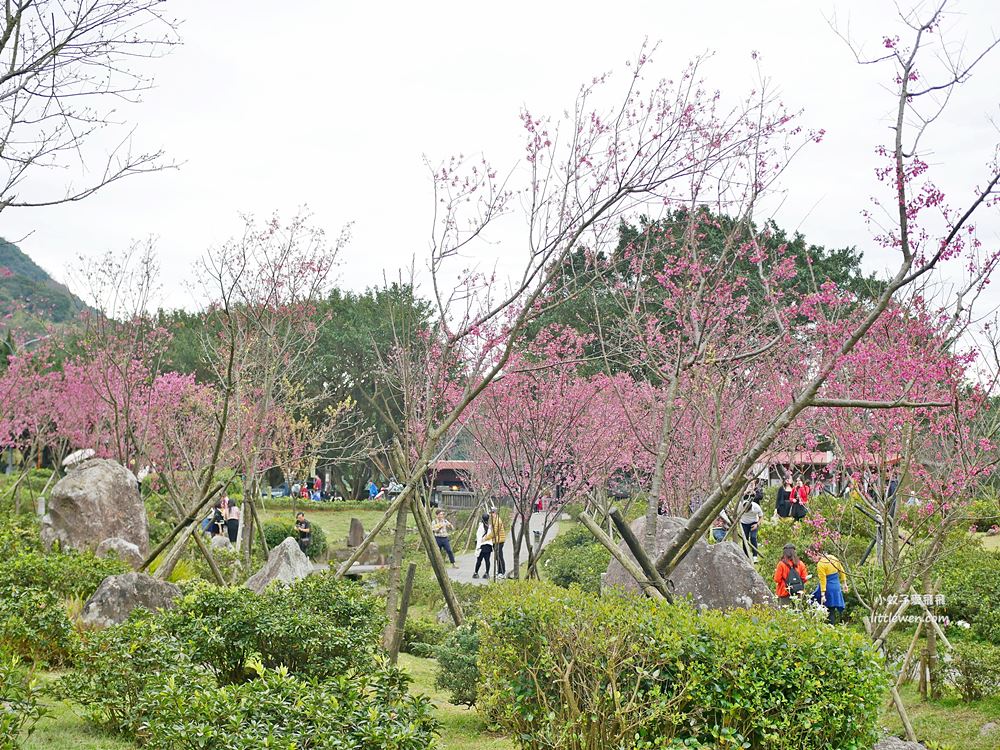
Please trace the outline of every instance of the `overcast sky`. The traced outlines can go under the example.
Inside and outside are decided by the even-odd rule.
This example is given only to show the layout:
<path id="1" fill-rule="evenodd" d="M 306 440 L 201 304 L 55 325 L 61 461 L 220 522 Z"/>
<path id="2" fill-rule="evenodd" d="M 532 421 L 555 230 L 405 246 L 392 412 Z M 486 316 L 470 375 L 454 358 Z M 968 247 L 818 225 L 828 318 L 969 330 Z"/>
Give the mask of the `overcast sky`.
<path id="1" fill-rule="evenodd" d="M 700 52 L 716 52 L 705 71 L 709 84 L 737 97 L 753 86 L 756 73 L 749 56 L 754 50 L 788 106 L 803 109 L 806 126 L 826 129 L 826 140 L 802 153 L 784 179 L 787 195 L 776 216 L 782 225 L 821 245 L 861 247 L 872 270 L 882 269 L 887 259 L 874 251 L 861 213 L 876 190 L 874 147 L 888 140 L 888 117 L 894 103 L 881 86 L 892 73 L 886 66 L 859 66 L 826 21 L 833 15 L 875 54 L 883 34 L 896 31 L 893 3 L 876 0 L 829 2 L 764 0 L 572 2 L 330 2 L 323 0 L 171 0 L 166 4 L 181 22 L 182 47 L 155 64 L 156 88 L 120 114 L 136 125 L 136 149 L 164 147 L 181 169 L 122 182 L 79 204 L 0 213 L 0 234 L 14 241 L 59 280 L 72 284 L 69 270 L 77 256 L 124 249 L 134 240 L 155 236 L 163 262 L 164 303 L 191 307 L 190 266 L 204 249 L 240 231 L 240 212 L 291 214 L 304 205 L 331 235 L 353 221 L 353 239 L 338 270 L 341 284 L 358 289 L 378 283 L 384 273 L 426 258 L 432 201 L 423 155 L 436 162 L 454 153 L 485 153 L 495 165 L 511 165 L 522 150 L 519 108 L 558 115 L 571 103 L 580 83 L 605 70 L 621 71 L 645 39 L 661 40 L 653 71 L 669 78 Z M 991 120 L 1000 121 L 1000 49 L 958 93 L 927 146 L 939 180 L 957 204 L 977 181 L 998 137 Z M 953 40 L 975 48 L 1000 31 L 1000 1 L 961 0 L 945 27 Z M 997 245 L 1000 222 L 981 225 L 984 241 Z"/>

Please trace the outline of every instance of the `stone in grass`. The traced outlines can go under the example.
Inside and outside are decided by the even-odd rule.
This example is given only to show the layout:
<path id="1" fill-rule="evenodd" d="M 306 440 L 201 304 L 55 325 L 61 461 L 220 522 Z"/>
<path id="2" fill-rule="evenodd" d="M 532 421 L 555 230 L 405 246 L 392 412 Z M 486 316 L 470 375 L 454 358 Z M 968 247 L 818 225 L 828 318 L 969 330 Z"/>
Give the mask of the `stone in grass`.
<path id="1" fill-rule="evenodd" d="M 300 549 L 295 539 L 288 537 L 276 547 L 270 551 L 267 562 L 252 576 L 246 581 L 245 586 L 260 594 L 272 581 L 279 581 L 286 585 L 290 584 L 307 576 L 313 572 L 313 567 L 311 561 Z"/>
<path id="2" fill-rule="evenodd" d="M 140 573 L 126 573 L 105 578 L 94 593 L 85 603 L 81 617 L 82 623 L 89 627 L 106 627 L 119 624 L 127 620 L 132 611 L 138 607 L 153 610 L 168 609 L 174 606 L 174 602 L 181 594 L 181 590 L 174 584 L 156 579 L 151 576 Z"/>
<path id="3" fill-rule="evenodd" d="M 922 743 L 908 741 L 894 737 L 887 737 L 877 743 L 872 750 L 926 750 L 926 748 Z"/>

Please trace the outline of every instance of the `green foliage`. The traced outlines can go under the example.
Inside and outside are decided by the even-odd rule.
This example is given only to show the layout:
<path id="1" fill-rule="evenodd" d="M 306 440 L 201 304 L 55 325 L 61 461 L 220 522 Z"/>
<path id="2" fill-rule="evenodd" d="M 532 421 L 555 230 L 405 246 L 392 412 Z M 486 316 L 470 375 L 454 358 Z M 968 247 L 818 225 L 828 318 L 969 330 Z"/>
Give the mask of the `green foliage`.
<path id="1" fill-rule="evenodd" d="M 122 734 L 131 738 L 136 736 L 142 724 L 150 718 L 142 712 L 143 696 L 150 686 L 166 680 L 171 674 L 184 673 L 187 685 L 215 685 L 206 671 L 193 666 L 178 640 L 167 633 L 153 616 L 134 615 L 128 622 L 102 630 L 83 633 L 74 653 L 75 669 L 64 676 L 56 683 L 53 692 L 58 697 L 77 701 L 84 706 L 84 715 L 91 722 L 104 730 Z"/>
<path id="2" fill-rule="evenodd" d="M 479 636 L 474 623 L 457 627 L 436 650 L 439 667 L 435 680 L 435 686 L 450 693 L 449 701 L 454 704 L 471 706 L 476 703 L 480 674 L 478 665 L 479 643 Z"/>
<path id="3" fill-rule="evenodd" d="M 298 540 L 294 522 L 274 521 L 266 521 L 263 526 L 265 538 L 269 549 L 272 549 L 289 537 Z M 316 523 L 311 523 L 311 541 L 305 552 L 310 559 L 318 559 L 327 551 L 328 545 L 326 534 L 322 527 Z"/>
<path id="4" fill-rule="evenodd" d="M 176 522 L 176 516 L 165 495 L 151 490 L 147 490 L 146 486 L 153 478 L 148 476 L 144 481 L 142 494 L 147 516 L 150 545 L 156 546 L 169 534 Z"/>
<path id="5" fill-rule="evenodd" d="M 972 641 L 956 641 L 950 661 L 946 662 L 942 668 L 947 681 L 955 686 L 964 699 L 970 701 L 1000 695 L 1000 647 L 991 644 Z"/>
<path id="6" fill-rule="evenodd" d="M 16 517 L 11 516 L 0 519 L 0 560 L 6 560 L 11 557 L 22 553 L 41 549 L 38 526 L 33 517 L 20 516 Z"/>
<path id="7" fill-rule="evenodd" d="M 32 674 L 24 668 L 18 657 L 0 652 L 0 750 L 16 750 L 21 747 L 21 741 L 30 736 L 34 730 L 35 725 L 44 714 L 44 710 L 40 704 L 41 691 Z"/>
<path id="8" fill-rule="evenodd" d="M 942 593 L 945 598 L 945 612 L 952 620 L 964 620 L 970 623 L 978 636 L 1000 647 L 1000 553 L 988 551 L 977 545 L 968 545 L 946 556 L 941 562 L 939 572 L 942 578 Z"/>
<path id="9" fill-rule="evenodd" d="M 1000 526 L 1000 496 L 994 487 L 987 487 L 982 495 L 969 504 L 966 514 L 970 519 L 970 525 L 975 527 L 977 531 L 985 532 L 994 526 Z"/>
<path id="10" fill-rule="evenodd" d="M 410 616 L 406 621 L 400 647 L 400 651 L 423 657 L 429 657 L 433 656 L 438 646 L 448 637 L 449 628 L 436 622 L 427 619 Z"/>
<path id="11" fill-rule="evenodd" d="M 0 649 L 32 662 L 56 666 L 65 663 L 68 658 L 73 636 L 73 631 L 67 616 L 64 603 L 55 592 L 46 589 L 12 586 L 8 584 L 0 586 Z"/>
<path id="12" fill-rule="evenodd" d="M 869 748 L 875 741 L 878 709 L 887 683 L 883 665 L 864 637 L 847 629 L 815 624 L 790 612 L 762 610 L 695 613 L 691 608 L 629 596 L 595 597 L 578 590 L 535 584 L 514 583 L 495 589 L 484 603 L 479 650 L 480 688 L 478 704 L 493 721 L 509 729 L 523 748 L 681 747 L 686 746 L 785 749 Z"/>
<path id="13" fill-rule="evenodd" d="M 407 695 L 407 677 L 385 664 L 315 682 L 289 673 L 285 670 L 267 670 L 255 664 L 258 678 L 242 684 L 213 688 L 191 687 L 181 675 L 173 676 L 145 696 L 143 712 L 153 718 L 142 728 L 145 745 L 154 750 L 255 750 L 262 747 L 320 750 L 422 750 L 433 747 L 437 726 L 426 698 Z"/>
<path id="14" fill-rule="evenodd" d="M 337 580 L 330 574 L 317 574 L 286 588 L 275 586 L 259 595 L 243 587 L 224 589 L 198 584 L 178 602 L 176 607 L 161 616 L 165 630 L 180 640 L 194 661 L 209 668 L 222 684 L 240 683 L 253 677 L 247 666 L 251 657 L 259 659 L 267 669 L 285 667 L 295 674 L 310 677 L 325 678 L 355 667 L 363 669 L 372 663 L 383 625 L 382 608 L 378 600 L 353 582 Z"/>
<path id="15" fill-rule="evenodd" d="M 84 635 L 75 655 L 77 669 L 57 682 L 56 695 L 82 703 L 87 719 L 101 727 L 137 740 L 149 748 L 206 748 L 236 750 L 265 747 L 296 748 L 422 749 L 431 747 L 436 726 L 426 699 L 408 697 L 405 677 L 375 652 L 381 625 L 379 603 L 354 584 L 316 575 L 287 589 L 273 588 L 260 596 L 246 589 L 217 589 L 201 583 L 191 583 L 177 610 L 159 614 L 138 613 L 123 625 Z"/>
<path id="16" fill-rule="evenodd" d="M 89 597 L 107 576 L 129 572 L 129 566 L 116 558 L 99 558 L 89 552 L 53 552 L 48 554 L 38 551 L 28 551 L 0 560 L 0 587 L 14 587 L 43 589 L 65 598 L 76 596 Z"/>
<path id="17" fill-rule="evenodd" d="M 584 590 L 596 593 L 600 592 L 600 577 L 607 569 L 610 559 L 610 554 L 604 546 L 596 541 L 591 533 L 584 526 L 575 526 L 561 533 L 548 545 L 542 563 L 545 579 L 565 588 L 578 584 Z"/>

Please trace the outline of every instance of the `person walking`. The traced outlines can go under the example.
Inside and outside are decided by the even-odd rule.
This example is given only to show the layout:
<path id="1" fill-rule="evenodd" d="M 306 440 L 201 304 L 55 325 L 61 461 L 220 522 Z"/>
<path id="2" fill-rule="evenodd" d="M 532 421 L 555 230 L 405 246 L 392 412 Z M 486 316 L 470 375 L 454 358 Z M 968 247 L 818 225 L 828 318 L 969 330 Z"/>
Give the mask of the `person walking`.
<path id="1" fill-rule="evenodd" d="M 777 489 L 775 509 L 778 516 L 782 518 L 786 518 L 790 517 L 791 507 L 791 498 L 793 487 L 790 478 L 785 478 L 781 487 Z"/>
<path id="2" fill-rule="evenodd" d="M 379 493 L 379 489 L 378 485 L 374 481 L 373 477 L 366 486 L 368 492 L 369 500 L 375 500 Z"/>
<path id="3" fill-rule="evenodd" d="M 457 567 L 454 554 L 450 544 L 450 533 L 455 530 L 453 524 L 447 519 L 443 510 L 438 510 L 435 515 L 435 519 L 432 525 L 432 530 L 438 547 L 441 551 L 449 560 L 452 567 Z"/>
<path id="4" fill-rule="evenodd" d="M 226 513 L 226 525 L 229 541 L 235 545 L 237 540 L 241 516 L 241 507 L 235 502 L 230 499 Z"/>
<path id="5" fill-rule="evenodd" d="M 844 594 L 848 592 L 846 572 L 842 563 L 834 555 L 824 552 L 820 557 L 817 563 L 817 571 L 818 585 L 813 594 L 813 598 L 828 609 L 828 623 L 837 624 L 842 618 L 845 607 Z"/>
<path id="6" fill-rule="evenodd" d="M 780 605 L 786 606 L 791 602 L 791 597 L 801 595 L 805 588 L 805 582 L 808 577 L 807 567 L 798 557 L 795 546 L 791 544 L 786 544 L 783 549 L 782 557 L 777 564 L 773 578 L 776 585 L 776 594 Z"/>
<path id="7" fill-rule="evenodd" d="M 497 578 L 505 578 L 506 572 L 506 567 L 504 557 L 504 543 L 506 539 L 506 531 L 504 522 L 500 515 L 499 510 L 494 510 L 490 516 L 490 527 L 492 531 L 493 544 L 493 548 L 495 559 L 495 570 Z"/>
<path id="8" fill-rule="evenodd" d="M 747 493 L 744 497 L 743 505 L 744 511 L 740 519 L 743 534 L 749 546 L 750 556 L 755 563 L 758 559 L 758 547 L 757 545 L 759 524 L 763 516 L 763 512 L 761 506 L 754 498 L 754 493 Z"/>
<path id="9" fill-rule="evenodd" d="M 791 504 L 790 509 L 790 515 L 795 521 L 800 520 L 806 516 L 808 512 L 807 506 L 809 499 L 809 486 L 800 478 L 793 489 L 790 499 Z"/>
<path id="10" fill-rule="evenodd" d="M 479 572 L 481 563 L 485 563 L 485 572 L 484 577 L 488 579 L 490 571 L 490 559 L 493 552 L 492 531 L 489 524 L 490 517 L 487 513 L 483 513 L 477 528 L 477 537 L 476 548 L 478 554 L 473 575 L 474 579 L 479 578 Z"/>

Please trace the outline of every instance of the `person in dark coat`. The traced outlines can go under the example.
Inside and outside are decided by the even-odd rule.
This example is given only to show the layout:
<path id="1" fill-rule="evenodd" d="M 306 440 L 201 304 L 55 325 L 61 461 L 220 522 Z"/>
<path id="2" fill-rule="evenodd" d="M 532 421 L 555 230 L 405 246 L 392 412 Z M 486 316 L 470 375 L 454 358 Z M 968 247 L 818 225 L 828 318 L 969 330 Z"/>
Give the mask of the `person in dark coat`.
<path id="1" fill-rule="evenodd" d="M 785 518 L 789 517 L 791 509 L 791 503 L 792 485 L 790 479 L 786 478 L 781 487 L 777 490 L 776 499 L 776 511 L 779 517 Z"/>

